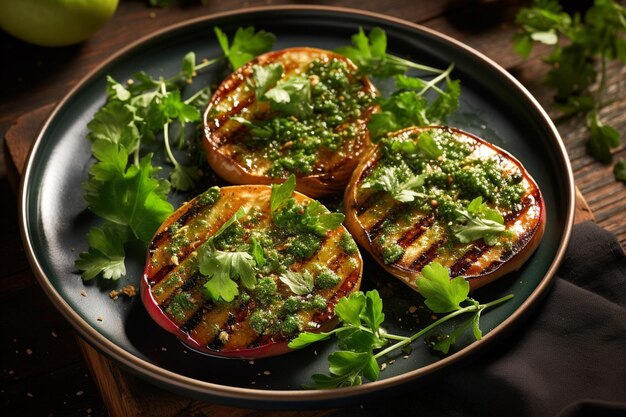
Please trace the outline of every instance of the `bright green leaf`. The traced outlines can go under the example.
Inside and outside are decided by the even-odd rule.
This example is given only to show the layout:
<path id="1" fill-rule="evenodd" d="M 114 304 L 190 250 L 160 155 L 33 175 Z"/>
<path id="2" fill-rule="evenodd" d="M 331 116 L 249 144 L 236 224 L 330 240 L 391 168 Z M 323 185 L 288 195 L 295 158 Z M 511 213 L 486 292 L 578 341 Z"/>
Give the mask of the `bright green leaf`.
<path id="1" fill-rule="evenodd" d="M 280 281 L 287 285 L 294 294 L 299 295 L 304 295 L 309 294 L 313 290 L 314 284 L 314 279 L 313 275 L 309 272 L 305 270 L 301 272 L 296 272 L 288 270 L 279 276 Z"/>
<path id="2" fill-rule="evenodd" d="M 111 279 L 116 280 L 126 274 L 124 248 L 124 244 L 127 239 L 125 228 L 110 223 L 106 223 L 100 228 L 92 228 L 89 232 L 87 237 L 89 246 L 89 251 L 81 253 L 75 264 L 78 269 L 82 271 L 82 278 L 89 281 L 99 275 L 106 279 Z"/>
<path id="3" fill-rule="evenodd" d="M 428 308 L 436 313 L 445 313 L 457 310 L 461 308 L 460 304 L 465 301 L 469 293 L 469 283 L 462 277 L 450 278 L 448 270 L 437 262 L 432 262 L 424 267 L 421 272 L 421 277 L 417 279 L 416 283 L 418 290 L 425 298 L 425 303 Z"/>
<path id="4" fill-rule="evenodd" d="M 296 186 L 296 177 L 292 174 L 281 184 L 273 184 L 271 192 L 270 203 L 271 212 L 274 213 L 285 205 L 287 201 L 291 198 Z"/>

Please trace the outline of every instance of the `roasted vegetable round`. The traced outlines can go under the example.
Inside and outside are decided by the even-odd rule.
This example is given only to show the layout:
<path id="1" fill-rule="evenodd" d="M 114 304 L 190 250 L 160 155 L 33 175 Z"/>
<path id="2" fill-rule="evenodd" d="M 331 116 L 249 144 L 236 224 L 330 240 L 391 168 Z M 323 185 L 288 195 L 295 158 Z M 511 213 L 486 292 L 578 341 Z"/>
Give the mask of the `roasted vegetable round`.
<path id="1" fill-rule="evenodd" d="M 289 351 L 287 343 L 302 331 L 326 331 L 335 327 L 334 306 L 343 297 L 359 289 L 362 271 L 362 261 L 355 242 L 341 223 L 344 215 L 330 212 L 318 202 L 292 190 L 296 182 L 293 176 L 284 184 L 274 187 L 259 185 L 212 188 L 182 206 L 158 229 L 150 245 L 142 285 L 142 300 L 152 318 L 162 327 L 175 335 L 193 349 L 216 356 L 254 358 L 277 355 Z"/>
<path id="2" fill-rule="evenodd" d="M 520 162 L 503 150 L 472 135 L 453 128 L 439 127 L 407 128 L 390 134 L 369 152 L 355 171 L 344 198 L 346 226 L 360 245 L 367 249 L 386 270 L 413 288 L 422 268 L 434 260 L 449 269 L 452 277 L 464 275 L 474 290 L 520 267 L 537 247 L 543 234 L 545 221 L 545 207 L 539 188 Z"/>
<path id="3" fill-rule="evenodd" d="M 372 103 L 377 91 L 368 79 L 357 74 L 357 69 L 351 61 L 340 55 L 320 49 L 300 47 L 267 53 L 258 57 L 241 67 L 224 80 L 211 99 L 204 116 L 204 148 L 209 163 L 213 170 L 228 182 L 236 184 L 263 184 L 280 183 L 292 173 L 298 177 L 297 190 L 311 197 L 326 195 L 343 190 L 362 155 L 371 145 L 367 124 L 371 114 L 377 107 Z"/>

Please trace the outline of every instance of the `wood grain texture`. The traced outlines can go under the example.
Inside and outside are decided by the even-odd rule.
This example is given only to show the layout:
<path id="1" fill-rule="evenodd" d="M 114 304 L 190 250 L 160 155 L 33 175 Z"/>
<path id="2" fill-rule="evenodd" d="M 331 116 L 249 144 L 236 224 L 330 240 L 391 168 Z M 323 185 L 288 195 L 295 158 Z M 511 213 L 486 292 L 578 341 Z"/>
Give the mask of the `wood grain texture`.
<path id="1" fill-rule="evenodd" d="M 73 331 L 44 295 L 29 268 L 19 235 L 15 191 L 19 181 L 19 172 L 41 123 L 68 90 L 107 57 L 134 40 L 161 28 L 199 15 L 269 4 L 293 4 L 293 1 L 251 0 L 225 0 L 204 5 L 191 1 L 165 9 L 148 8 L 147 1 L 121 1 L 119 9 L 111 22 L 85 43 L 65 48 L 40 48 L 13 39 L 4 33 L 0 34 L 0 52 L 7 57 L 19 57 L 12 64 L 0 66 L 0 77 L 3 93 L 0 97 L 0 137 L 4 137 L 0 161 L 0 191 L 5 198 L 0 199 L 0 222 L 5 238 L 0 240 L 0 250 L 10 262 L 0 263 L 0 316 L 3 365 L 1 398 L 8 415 L 175 416 L 324 416 L 332 414 L 332 410 L 297 412 L 275 412 L 232 408 L 181 397 L 151 385 L 122 370 L 81 340 L 77 342 Z M 616 234 L 626 248 L 626 185 L 614 181 L 611 168 L 593 161 L 585 152 L 587 136 L 584 119 L 562 117 L 552 102 L 552 91 L 542 84 L 547 69 L 540 59 L 548 49 L 538 47 L 527 62 L 513 52 L 511 38 L 516 29 L 512 22 L 516 10 L 523 1 L 483 0 L 428 1 L 424 0 L 312 0 L 313 4 L 353 7 L 383 13 L 425 25 L 457 39 L 480 51 L 507 69 L 528 88 L 555 121 L 571 159 L 577 187 L 576 222 L 595 219 L 599 225 Z M 626 66 L 610 65 L 607 78 L 608 94 L 613 102 L 602 110 L 601 118 L 622 132 L 626 132 Z M 14 312 L 21 308 L 20 299 L 36 307 L 33 314 L 16 317 Z M 623 144 L 613 152 L 616 158 L 626 158 L 626 149 Z"/>

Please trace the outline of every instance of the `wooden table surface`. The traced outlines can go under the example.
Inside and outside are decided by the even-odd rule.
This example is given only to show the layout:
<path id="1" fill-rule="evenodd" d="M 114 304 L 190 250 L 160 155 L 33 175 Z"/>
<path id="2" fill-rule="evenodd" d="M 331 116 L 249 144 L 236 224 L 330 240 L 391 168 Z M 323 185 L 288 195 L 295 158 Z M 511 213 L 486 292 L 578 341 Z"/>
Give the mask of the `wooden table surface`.
<path id="1" fill-rule="evenodd" d="M 1 69 L 0 120 L 0 137 L 6 137 L 0 160 L 0 229 L 3 237 L 0 241 L 0 252 L 5 260 L 0 265 L 1 392 L 2 415 L 47 416 L 193 415 L 288 416 L 296 413 L 230 409 L 175 396 L 152 387 L 123 373 L 83 343 L 77 343 L 74 332 L 43 294 L 30 270 L 19 235 L 17 201 L 15 190 L 15 167 L 19 168 L 34 133 L 53 105 L 88 72 L 116 51 L 136 39 L 168 25 L 201 15 L 270 4 L 292 4 L 297 2 L 224 0 L 203 5 L 198 1 L 185 1 L 166 9 L 150 8 L 147 0 L 122 0 L 112 21 L 85 43 L 65 48 L 40 48 L 23 43 L 4 33 L 0 34 L 0 51 L 4 61 Z M 597 223 L 615 234 L 626 247 L 626 185 L 614 181 L 611 168 L 593 161 L 585 152 L 586 129 L 581 118 L 561 118 L 551 103 L 553 93 L 541 83 L 546 70 L 540 59 L 547 49 L 537 47 L 530 60 L 524 61 L 512 51 L 511 37 L 515 31 L 513 16 L 523 2 L 498 0 L 452 0 L 448 1 L 408 0 L 312 0 L 316 4 L 359 8 L 409 20 L 450 35 L 482 52 L 507 69 L 531 91 L 555 121 L 569 153 L 578 187 L 594 214 Z M 626 66 L 612 64 L 608 70 L 609 93 L 614 100 L 601 114 L 602 118 L 623 134 L 626 130 Z M 626 149 L 623 144 L 614 152 L 617 158 L 626 158 Z M 327 412 L 308 412 L 304 415 L 323 415 Z"/>

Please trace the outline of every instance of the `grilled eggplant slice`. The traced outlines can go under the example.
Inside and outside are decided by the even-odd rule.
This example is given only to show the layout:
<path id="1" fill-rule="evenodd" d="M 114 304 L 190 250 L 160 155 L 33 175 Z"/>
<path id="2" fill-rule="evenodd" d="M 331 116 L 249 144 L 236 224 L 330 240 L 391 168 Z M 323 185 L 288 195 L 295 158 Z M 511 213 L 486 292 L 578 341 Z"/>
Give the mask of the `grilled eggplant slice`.
<path id="1" fill-rule="evenodd" d="M 377 107 L 372 103 L 377 91 L 369 79 L 357 75 L 357 68 L 350 60 L 332 52 L 312 48 L 300 47 L 271 52 L 260 56 L 243 66 L 226 78 L 214 94 L 204 115 L 204 148 L 209 164 L 215 172 L 228 182 L 236 184 L 263 184 L 280 183 L 292 173 L 298 177 L 297 190 L 313 198 L 343 190 L 362 155 L 371 145 L 367 124 L 371 114 Z"/>
<path id="2" fill-rule="evenodd" d="M 295 191 L 284 207 L 271 209 L 272 187 L 261 185 L 214 187 L 180 207 L 157 231 L 150 245 L 141 290 L 142 300 L 152 318 L 162 327 L 176 336 L 194 350 L 221 357 L 253 358 L 272 356 L 288 352 L 288 342 L 301 331 L 326 331 L 335 327 L 334 306 L 343 297 L 359 289 L 362 271 L 362 261 L 355 242 L 341 223 L 343 216 L 325 229 L 303 222 L 302 213 L 309 209 L 319 215 L 330 214 L 321 204 Z"/>
<path id="3" fill-rule="evenodd" d="M 545 221 L 545 207 L 539 188 L 520 162 L 503 150 L 473 135 L 451 128 L 434 126 L 420 128 L 414 127 L 391 133 L 369 152 L 354 173 L 344 199 L 346 218 L 345 224 L 359 244 L 368 250 L 386 270 L 417 291 L 415 282 L 423 267 L 435 260 L 449 269 L 452 277 L 462 275 L 468 280 L 472 289 L 476 289 L 520 267 L 530 256 L 538 245 L 543 234 Z"/>

